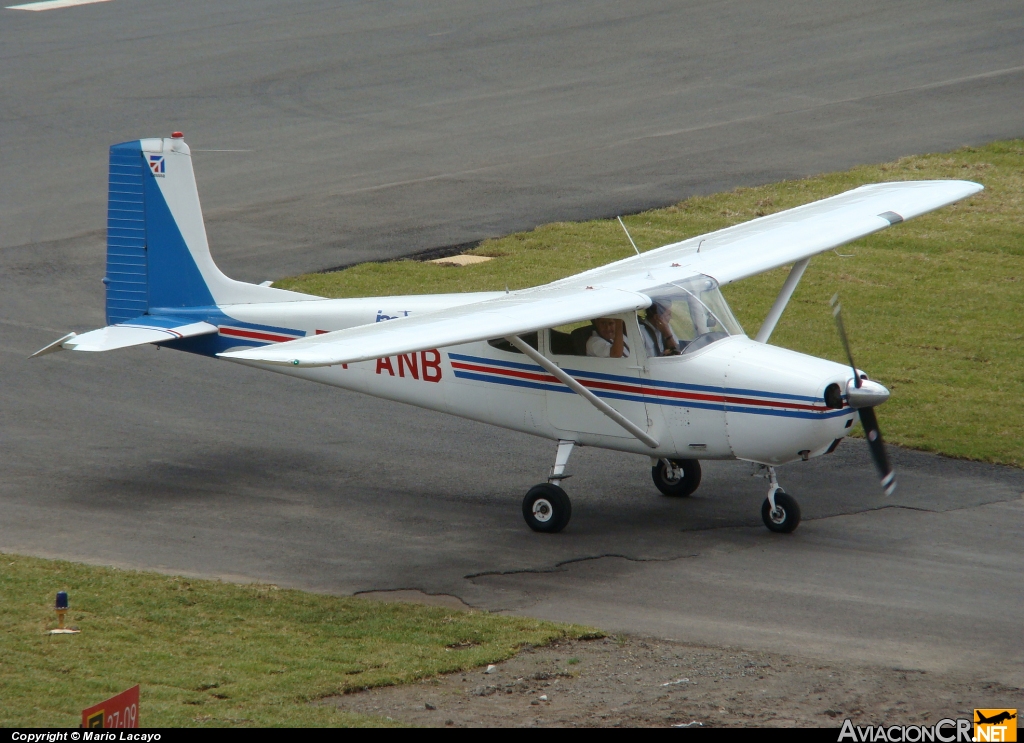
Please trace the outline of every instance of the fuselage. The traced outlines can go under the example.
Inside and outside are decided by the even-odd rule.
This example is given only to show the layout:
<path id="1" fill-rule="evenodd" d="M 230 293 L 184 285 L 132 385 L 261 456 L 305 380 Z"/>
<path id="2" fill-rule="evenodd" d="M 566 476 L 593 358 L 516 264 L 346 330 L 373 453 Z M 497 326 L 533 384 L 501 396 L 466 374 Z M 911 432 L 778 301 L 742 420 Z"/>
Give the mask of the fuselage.
<path id="1" fill-rule="evenodd" d="M 832 383 L 844 389 L 852 373 L 848 367 L 733 334 L 686 355 L 646 358 L 636 315 L 621 316 L 633 347 L 628 358 L 598 358 L 560 353 L 549 331 L 538 332 L 535 343 L 539 351 L 659 442 L 656 450 L 644 444 L 527 357 L 503 342 L 480 342 L 328 367 L 300 368 L 252 364 L 268 370 L 553 439 L 659 457 L 705 459 L 742 459 L 774 465 L 817 456 L 833 449 L 848 431 L 856 412 L 849 407 L 829 408 L 824 391 Z M 164 345 L 210 356 L 229 350 L 279 342 L 489 299 L 500 292 L 284 302 L 189 309 L 187 316 L 216 325 L 219 333 Z"/>

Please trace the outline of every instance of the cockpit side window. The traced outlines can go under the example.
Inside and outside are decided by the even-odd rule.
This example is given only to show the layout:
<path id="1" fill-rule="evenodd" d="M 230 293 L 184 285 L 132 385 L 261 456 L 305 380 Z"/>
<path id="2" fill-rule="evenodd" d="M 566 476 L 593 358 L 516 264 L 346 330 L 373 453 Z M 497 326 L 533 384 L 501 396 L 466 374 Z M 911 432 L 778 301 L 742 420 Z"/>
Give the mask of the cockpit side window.
<path id="1" fill-rule="evenodd" d="M 586 348 L 588 341 L 596 331 L 591 321 L 582 321 L 548 329 L 548 352 L 553 355 L 576 356 L 587 356 Z"/>
<path id="2" fill-rule="evenodd" d="M 632 354 L 631 347 L 633 342 L 631 335 L 632 318 L 625 320 L 620 317 L 611 317 L 573 323 L 552 328 L 547 331 L 547 351 L 550 355 L 561 356 L 576 356 L 604 358 L 629 358 Z M 616 322 L 621 329 L 621 348 L 616 343 Z"/>

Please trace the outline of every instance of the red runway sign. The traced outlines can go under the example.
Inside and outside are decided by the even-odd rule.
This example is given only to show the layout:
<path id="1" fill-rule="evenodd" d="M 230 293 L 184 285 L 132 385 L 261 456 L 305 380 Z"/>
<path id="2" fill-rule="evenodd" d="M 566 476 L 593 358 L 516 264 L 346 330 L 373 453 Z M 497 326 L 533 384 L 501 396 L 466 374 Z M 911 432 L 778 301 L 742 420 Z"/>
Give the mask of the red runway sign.
<path id="1" fill-rule="evenodd" d="M 140 725 L 138 721 L 139 693 L 140 687 L 137 685 L 105 701 L 82 711 L 82 726 L 86 728 L 136 728 Z"/>

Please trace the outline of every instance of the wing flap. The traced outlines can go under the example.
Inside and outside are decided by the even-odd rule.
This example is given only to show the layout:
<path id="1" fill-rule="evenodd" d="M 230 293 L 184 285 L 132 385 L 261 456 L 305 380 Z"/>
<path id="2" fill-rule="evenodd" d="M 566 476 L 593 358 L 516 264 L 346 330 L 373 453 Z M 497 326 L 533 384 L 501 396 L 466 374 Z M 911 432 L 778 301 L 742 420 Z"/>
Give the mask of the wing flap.
<path id="1" fill-rule="evenodd" d="M 234 360 L 303 367 L 314 367 L 356 362 L 530 332 L 582 320 L 634 311 L 648 307 L 651 301 L 646 295 L 626 290 L 598 287 L 577 289 L 544 287 L 509 294 L 499 298 L 369 325 L 365 325 L 260 348 L 223 353 L 218 356 Z"/>

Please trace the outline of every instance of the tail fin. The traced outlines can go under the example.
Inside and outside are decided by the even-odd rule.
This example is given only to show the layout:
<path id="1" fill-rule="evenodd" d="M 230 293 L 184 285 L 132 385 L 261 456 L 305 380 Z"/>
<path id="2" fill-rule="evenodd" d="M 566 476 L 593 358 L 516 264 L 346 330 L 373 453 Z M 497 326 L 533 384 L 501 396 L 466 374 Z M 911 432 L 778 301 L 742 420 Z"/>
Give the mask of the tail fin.
<path id="1" fill-rule="evenodd" d="M 211 257 L 188 147 L 179 132 L 171 138 L 135 140 L 110 147 L 109 171 L 106 291 L 106 312 L 109 325 L 133 319 L 156 310 L 204 306 L 309 300 L 307 295 L 231 280 L 218 269 Z"/>

